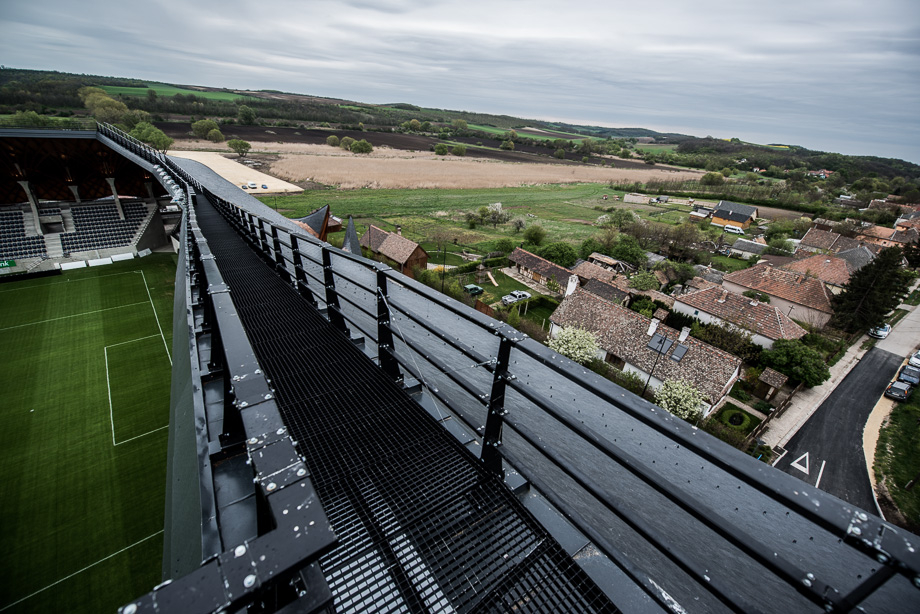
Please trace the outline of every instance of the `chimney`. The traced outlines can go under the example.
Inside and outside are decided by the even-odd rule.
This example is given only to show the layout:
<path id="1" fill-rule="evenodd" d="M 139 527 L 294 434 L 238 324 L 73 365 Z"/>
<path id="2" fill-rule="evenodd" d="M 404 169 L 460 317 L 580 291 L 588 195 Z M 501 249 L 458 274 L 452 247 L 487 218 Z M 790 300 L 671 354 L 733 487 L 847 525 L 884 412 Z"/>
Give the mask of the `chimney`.
<path id="1" fill-rule="evenodd" d="M 681 331 L 680 335 L 678 339 L 678 342 L 682 343 L 686 340 L 689 335 L 691 331 L 691 327 L 683 327 Z"/>
<path id="2" fill-rule="evenodd" d="M 396 234 L 400 236 L 401 236 L 401 227 L 400 225 L 396 225 Z"/>
<path id="3" fill-rule="evenodd" d="M 660 320 L 656 318 L 652 318 L 649 328 L 646 335 L 650 336 L 654 335 L 657 330 Z"/>
<path id="4" fill-rule="evenodd" d="M 571 275 L 568 280 L 567 286 L 565 292 L 565 297 L 570 296 L 578 288 L 579 284 L 579 280 L 577 275 Z"/>
<path id="5" fill-rule="evenodd" d="M 719 303 L 724 303 L 726 300 L 728 292 L 727 290 L 723 289 L 720 298 L 716 300 Z"/>

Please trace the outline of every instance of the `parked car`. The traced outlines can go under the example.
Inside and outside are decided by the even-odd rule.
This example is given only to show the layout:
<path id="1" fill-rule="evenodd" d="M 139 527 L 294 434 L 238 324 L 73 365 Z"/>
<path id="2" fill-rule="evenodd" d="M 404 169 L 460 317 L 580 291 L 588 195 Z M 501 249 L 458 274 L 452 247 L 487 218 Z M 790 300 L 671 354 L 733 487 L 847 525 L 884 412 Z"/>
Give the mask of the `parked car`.
<path id="1" fill-rule="evenodd" d="M 248 187 L 251 189 L 255 189 L 258 187 L 257 183 L 253 181 L 249 181 L 248 183 Z"/>
<path id="2" fill-rule="evenodd" d="M 884 394 L 888 397 L 899 401 L 903 401 L 908 399 L 913 389 L 910 385 L 904 382 L 896 381 L 889 385 Z"/>
<path id="3" fill-rule="evenodd" d="M 918 351 L 910 357 L 908 364 L 911 366 L 920 367 L 920 351 Z"/>
<path id="4" fill-rule="evenodd" d="M 891 325 L 887 323 L 881 326 L 873 328 L 868 331 L 868 334 L 873 337 L 880 339 L 885 339 L 889 334 L 891 330 Z"/>
<path id="5" fill-rule="evenodd" d="M 475 284 L 469 284 L 464 287 L 464 291 L 468 293 L 469 295 L 474 296 L 479 295 L 483 293 L 483 288 Z"/>
<path id="6" fill-rule="evenodd" d="M 246 189 L 248 189 L 248 185 L 247 184 L 243 184 L 242 183 L 241 188 L 245 190 Z"/>
<path id="7" fill-rule="evenodd" d="M 745 233 L 743 229 L 739 227 L 727 225 L 724 227 L 724 231 L 733 234 L 744 235 Z"/>
<path id="8" fill-rule="evenodd" d="M 268 186 L 266 184 L 262 184 L 261 188 L 264 189 L 268 189 Z"/>
<path id="9" fill-rule="evenodd" d="M 504 305 L 509 305 L 531 297 L 531 293 L 524 291 L 516 290 L 507 295 L 503 296 L 501 300 Z"/>
<path id="10" fill-rule="evenodd" d="M 920 385 L 920 368 L 905 365 L 900 371 L 898 375 L 897 381 L 907 383 L 913 386 Z"/>

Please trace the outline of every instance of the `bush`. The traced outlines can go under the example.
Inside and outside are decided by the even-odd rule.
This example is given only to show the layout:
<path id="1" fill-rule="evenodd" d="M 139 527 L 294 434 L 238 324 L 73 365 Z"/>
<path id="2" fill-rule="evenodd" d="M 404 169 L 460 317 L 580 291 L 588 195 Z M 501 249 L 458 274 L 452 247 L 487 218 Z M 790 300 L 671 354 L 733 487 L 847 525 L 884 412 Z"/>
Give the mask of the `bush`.
<path id="1" fill-rule="evenodd" d="M 457 275 L 476 271 L 480 263 L 487 268 L 499 268 L 508 266 L 508 261 L 507 257 L 503 256 L 494 258 L 471 262 L 458 266 L 451 270 L 451 273 Z"/>
<path id="2" fill-rule="evenodd" d="M 703 401 L 703 394 L 689 381 L 678 379 L 670 379 L 664 381 L 655 393 L 655 402 L 662 408 L 678 417 L 690 422 L 696 421 L 700 414 L 700 406 Z"/>
<path id="3" fill-rule="evenodd" d="M 764 351 L 761 356 L 763 364 L 770 367 L 791 378 L 802 382 L 809 387 L 814 387 L 829 379 L 830 375 L 828 367 L 819 351 L 798 340 L 791 340 L 781 339 L 774 342 L 772 349 Z"/>
<path id="4" fill-rule="evenodd" d="M 506 254 L 511 253 L 514 249 L 514 243 L 509 239 L 505 238 L 496 242 L 495 246 L 497 250 Z"/>
<path id="5" fill-rule="evenodd" d="M 535 245 L 540 245 L 545 237 L 547 232 L 538 224 L 532 224 L 524 231 L 523 236 L 528 243 Z"/>
<path id="6" fill-rule="evenodd" d="M 223 142 L 225 138 L 221 131 L 215 128 L 209 131 L 207 135 L 207 139 L 212 142 L 216 143 Z"/>
<path id="7" fill-rule="evenodd" d="M 570 267 L 575 263 L 578 258 L 578 254 L 572 246 L 564 242 L 552 242 L 538 252 L 539 256 L 566 268 Z"/>
<path id="8" fill-rule="evenodd" d="M 241 157 L 245 156 L 249 151 L 251 147 L 250 143 L 240 139 L 233 139 L 227 142 L 227 144 L 231 149 Z"/>
<path id="9" fill-rule="evenodd" d="M 608 373 L 609 377 L 617 384 L 633 393 L 638 395 L 643 389 L 645 382 L 641 376 L 634 372 L 630 371 L 629 372 L 611 368 Z"/>
<path id="10" fill-rule="evenodd" d="M 197 121 L 191 124 L 191 128 L 193 133 L 196 137 L 201 139 L 208 138 L 211 131 L 219 128 L 218 124 L 213 120 L 209 119 L 202 119 L 204 120 Z"/>
<path id="11" fill-rule="evenodd" d="M 447 145 L 443 143 L 438 143 L 434 148 L 435 154 L 443 156 L 448 154 L 449 149 Z"/>
<path id="12" fill-rule="evenodd" d="M 568 327 L 561 329 L 548 343 L 548 347 L 580 364 L 586 364 L 596 357 L 598 346 L 594 334 L 586 330 L 574 327 Z"/>
<path id="13" fill-rule="evenodd" d="M 356 142 L 352 137 L 347 136 L 340 139 L 339 146 L 343 149 L 350 150 L 352 144 Z"/>
<path id="14" fill-rule="evenodd" d="M 340 140 L 338 136 L 334 135 L 330 135 L 326 140 L 327 145 L 334 147 L 338 147 L 340 143 Z"/>
<path id="15" fill-rule="evenodd" d="M 652 273 L 646 272 L 639 272 L 630 277 L 628 283 L 629 287 L 642 291 L 653 290 L 658 290 L 660 286 L 660 282 L 658 280 Z"/>
<path id="16" fill-rule="evenodd" d="M 554 157 L 558 159 L 564 159 L 565 157 L 565 150 L 561 148 L 558 148 L 554 153 Z"/>
<path id="17" fill-rule="evenodd" d="M 457 144 L 452 147 L 451 152 L 452 155 L 461 157 L 466 155 L 466 150 L 467 152 L 466 146 L 461 144 Z"/>
<path id="18" fill-rule="evenodd" d="M 513 151 L 514 149 L 514 145 L 513 141 L 508 140 L 501 142 L 500 149 L 504 150 Z"/>
<path id="19" fill-rule="evenodd" d="M 370 153 L 373 151 L 373 147 L 371 143 L 364 139 L 362 139 L 353 143 L 352 143 L 349 149 L 352 153 L 363 154 Z"/>

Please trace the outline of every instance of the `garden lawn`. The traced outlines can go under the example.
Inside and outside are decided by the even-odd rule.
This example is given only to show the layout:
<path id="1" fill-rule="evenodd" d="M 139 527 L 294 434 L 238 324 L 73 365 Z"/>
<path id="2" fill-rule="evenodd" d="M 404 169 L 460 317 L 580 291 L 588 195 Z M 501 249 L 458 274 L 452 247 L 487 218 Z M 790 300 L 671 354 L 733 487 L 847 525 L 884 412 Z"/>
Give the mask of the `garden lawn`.
<path id="1" fill-rule="evenodd" d="M 883 479 L 892 499 L 911 525 L 913 531 L 920 529 L 920 484 L 909 491 L 904 487 L 920 473 L 920 394 L 916 390 L 908 402 L 897 404 L 889 417 L 888 421 L 881 431 L 876 449 L 875 466 L 876 475 L 879 480 Z"/>
<path id="2" fill-rule="evenodd" d="M 74 271 L 58 276 L 0 284 L 0 347 L 4 347 L 6 392 L 0 412 L 7 436 L 0 462 L 0 577 L 0 611 L 12 613 L 63 611 L 88 613 L 109 612 L 152 589 L 161 579 L 167 441 L 171 371 L 173 289 L 176 263 L 174 255 L 155 254 L 145 258 Z"/>
<path id="3" fill-rule="evenodd" d="M 742 260 L 725 256 L 718 254 L 710 254 L 705 257 L 711 262 L 712 266 L 721 271 L 728 273 L 747 268 L 752 265 L 752 261 Z"/>

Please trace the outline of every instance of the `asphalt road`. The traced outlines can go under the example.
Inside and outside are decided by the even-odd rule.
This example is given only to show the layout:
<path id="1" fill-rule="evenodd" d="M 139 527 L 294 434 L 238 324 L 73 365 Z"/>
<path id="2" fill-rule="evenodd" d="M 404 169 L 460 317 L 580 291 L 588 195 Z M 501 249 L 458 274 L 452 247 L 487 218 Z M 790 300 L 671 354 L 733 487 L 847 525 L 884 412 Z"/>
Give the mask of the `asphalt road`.
<path id="1" fill-rule="evenodd" d="M 868 512 L 878 513 L 863 452 L 863 432 L 868 417 L 903 360 L 901 356 L 875 347 L 868 352 L 785 446 L 786 452 L 774 466 Z"/>

